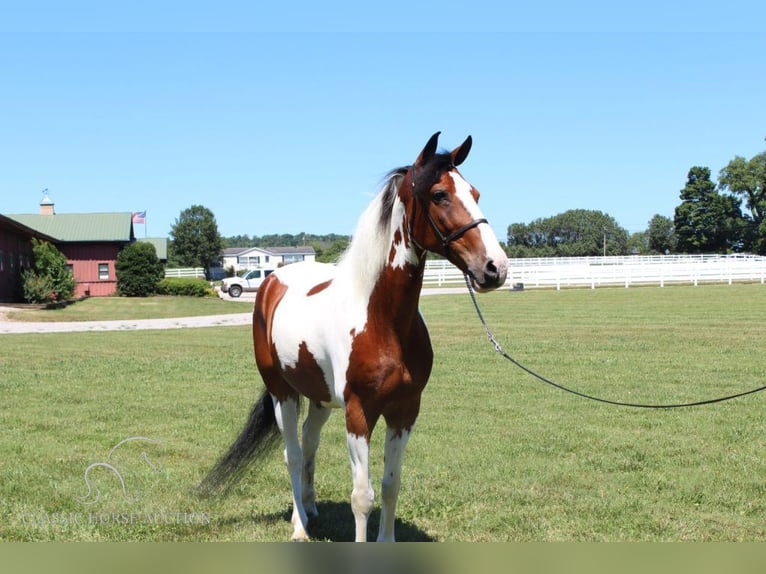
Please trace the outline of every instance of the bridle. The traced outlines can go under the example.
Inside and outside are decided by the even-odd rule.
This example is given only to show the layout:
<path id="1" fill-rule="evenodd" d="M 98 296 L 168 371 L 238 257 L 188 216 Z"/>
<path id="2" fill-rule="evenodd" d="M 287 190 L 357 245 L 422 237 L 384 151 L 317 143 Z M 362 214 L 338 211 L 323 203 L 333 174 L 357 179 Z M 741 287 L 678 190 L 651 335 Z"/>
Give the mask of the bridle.
<path id="1" fill-rule="evenodd" d="M 415 178 L 415 167 L 414 165 L 409 168 L 413 197 L 413 210 L 408 222 L 408 230 L 411 241 L 423 252 L 428 251 L 418 243 L 415 239 L 412 232 L 412 223 L 415 219 L 416 211 L 418 203 L 421 203 L 427 220 L 431 228 L 439 239 L 446 256 L 448 257 L 451 250 L 450 244 L 463 236 L 466 232 L 483 223 L 489 223 L 486 218 L 475 219 L 446 235 L 440 230 L 430 213 L 427 204 L 427 198 L 423 197 L 419 198 L 415 192 L 416 183 Z M 455 165 L 451 165 L 450 170 L 455 169 Z"/>

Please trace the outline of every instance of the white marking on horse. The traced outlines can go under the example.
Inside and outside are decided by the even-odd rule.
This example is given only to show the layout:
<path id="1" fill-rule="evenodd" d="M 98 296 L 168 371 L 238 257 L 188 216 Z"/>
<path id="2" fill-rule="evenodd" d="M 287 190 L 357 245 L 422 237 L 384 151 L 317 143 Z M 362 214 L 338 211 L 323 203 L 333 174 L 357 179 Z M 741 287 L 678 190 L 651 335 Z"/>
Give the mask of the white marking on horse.
<path id="1" fill-rule="evenodd" d="M 486 223 L 481 223 L 477 227 L 481 234 L 482 241 L 486 248 L 486 256 L 494 261 L 495 265 L 504 276 L 507 269 L 507 256 L 500 246 L 497 238 L 491 227 Z M 448 173 L 452 177 L 456 191 L 456 196 L 462 203 L 473 220 L 483 219 L 484 215 L 477 202 L 471 192 L 473 186 L 468 182 L 456 171 L 453 170 Z"/>
<path id="2" fill-rule="evenodd" d="M 418 258 L 417 254 L 411 245 L 407 245 L 408 230 L 406 228 L 406 219 L 404 206 L 397 195 L 392 212 L 392 220 L 394 232 L 392 239 L 392 247 L 394 251 L 394 256 L 390 262 L 390 266 L 395 269 L 399 269 L 404 268 L 408 265 L 418 265 Z"/>

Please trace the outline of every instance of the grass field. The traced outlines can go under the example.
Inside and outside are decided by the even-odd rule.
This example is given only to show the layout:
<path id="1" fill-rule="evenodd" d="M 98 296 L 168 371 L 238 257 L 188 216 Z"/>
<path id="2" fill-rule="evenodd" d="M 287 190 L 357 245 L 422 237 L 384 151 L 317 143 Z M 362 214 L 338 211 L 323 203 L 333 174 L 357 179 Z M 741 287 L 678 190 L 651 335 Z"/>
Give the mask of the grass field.
<path id="1" fill-rule="evenodd" d="M 110 297 L 95 297 L 76 302 L 60 309 L 26 309 L 12 310 L 6 313 L 9 319 L 16 321 L 40 321 L 47 322 L 148 319 L 184 317 L 247 312 L 252 309 L 252 305 L 225 301 L 215 298 L 155 296 L 142 298 Z"/>
<path id="2" fill-rule="evenodd" d="M 435 367 L 405 460 L 397 524 L 399 540 L 522 541 L 645 541 L 692 540 L 765 541 L 766 475 L 763 393 L 716 405 L 679 410 L 640 410 L 593 403 L 540 384 L 492 352 L 466 295 L 439 295 L 421 300 L 437 354 Z M 230 540 L 281 541 L 290 538 L 288 477 L 279 452 L 250 473 L 226 498 L 199 498 L 193 489 L 240 428 L 261 385 L 254 368 L 248 327 L 0 336 L 0 462 L 0 540 Z M 631 402 L 681 402 L 714 397 L 766 384 L 763 340 L 766 333 L 766 288 L 760 285 L 505 292 L 479 296 L 486 318 L 508 352 L 531 368 L 584 392 Z M 320 515 L 311 532 L 318 540 L 351 540 L 350 483 L 342 415 L 335 412 L 324 430 L 316 477 Z M 373 437 L 372 476 L 377 487 L 382 465 L 381 431 Z M 152 439 L 127 441 L 110 455 L 113 446 L 133 436 Z M 376 532 L 378 511 L 372 513 L 370 535 Z"/>

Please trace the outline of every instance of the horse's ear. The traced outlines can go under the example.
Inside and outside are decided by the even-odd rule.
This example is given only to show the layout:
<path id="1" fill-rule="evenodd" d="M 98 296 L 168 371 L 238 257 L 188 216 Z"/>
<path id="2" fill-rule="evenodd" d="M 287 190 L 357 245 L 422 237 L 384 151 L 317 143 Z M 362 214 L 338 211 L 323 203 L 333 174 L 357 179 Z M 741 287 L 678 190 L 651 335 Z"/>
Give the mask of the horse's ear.
<path id="1" fill-rule="evenodd" d="M 441 132 L 437 132 L 432 135 L 418 157 L 414 165 L 417 166 L 422 166 L 429 162 L 432 159 L 436 152 L 438 142 L 438 138 Z"/>
<path id="2" fill-rule="evenodd" d="M 463 163 L 467 156 L 471 148 L 472 144 L 472 137 L 469 135 L 463 143 L 459 147 L 452 151 L 453 165 L 458 166 Z"/>

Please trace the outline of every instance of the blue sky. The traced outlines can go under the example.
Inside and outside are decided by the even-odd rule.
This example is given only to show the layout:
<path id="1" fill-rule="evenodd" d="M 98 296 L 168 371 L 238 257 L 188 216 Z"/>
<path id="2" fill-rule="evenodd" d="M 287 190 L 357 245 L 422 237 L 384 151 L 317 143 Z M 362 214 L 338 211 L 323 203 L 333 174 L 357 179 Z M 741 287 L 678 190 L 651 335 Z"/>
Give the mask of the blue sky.
<path id="1" fill-rule="evenodd" d="M 471 133 L 475 146 L 460 172 L 482 192 L 481 205 L 501 240 L 509 225 L 580 208 L 605 211 L 631 232 L 643 230 L 654 213 L 672 217 L 690 166 L 709 166 L 714 176 L 737 154 L 748 158 L 766 149 L 766 32 L 761 31 L 766 11 L 760 2 L 733 1 L 719 7 L 702 2 L 642 3 L 621 12 L 613 3 L 543 3 L 521 10 L 476 2 L 449 8 L 446 3 L 388 4 L 373 11 L 357 1 L 333 12 L 334 3 L 270 9 L 225 3 L 209 9 L 202 3 L 132 3 L 130 9 L 96 1 L 62 9 L 35 2 L 25 4 L 26 14 L 7 9 L 0 28 L 0 214 L 36 212 L 46 187 L 59 212 L 147 211 L 147 226 L 136 225 L 136 235 L 165 236 L 183 209 L 198 203 L 214 211 L 222 235 L 288 233 L 349 233 L 389 169 L 411 163 L 432 133 L 442 131 L 441 144 L 451 149 Z"/>

